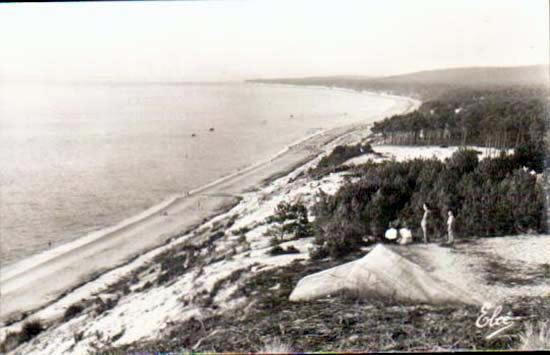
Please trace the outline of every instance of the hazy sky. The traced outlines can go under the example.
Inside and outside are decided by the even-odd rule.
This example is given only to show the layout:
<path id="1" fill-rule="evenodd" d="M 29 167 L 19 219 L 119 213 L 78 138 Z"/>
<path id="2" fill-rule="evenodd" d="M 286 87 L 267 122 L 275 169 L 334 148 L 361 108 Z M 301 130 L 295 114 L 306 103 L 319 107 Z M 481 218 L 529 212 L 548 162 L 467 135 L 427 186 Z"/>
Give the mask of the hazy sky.
<path id="1" fill-rule="evenodd" d="M 346 74 L 369 75 L 385 75 L 445 67 L 519 65 L 548 63 L 549 21 L 548 0 L 439 0 L 277 1 L 172 1 L 21 4 L 0 4 L 0 79 L 55 80 L 111 79 L 120 80 L 236 80 L 251 78 Z"/>

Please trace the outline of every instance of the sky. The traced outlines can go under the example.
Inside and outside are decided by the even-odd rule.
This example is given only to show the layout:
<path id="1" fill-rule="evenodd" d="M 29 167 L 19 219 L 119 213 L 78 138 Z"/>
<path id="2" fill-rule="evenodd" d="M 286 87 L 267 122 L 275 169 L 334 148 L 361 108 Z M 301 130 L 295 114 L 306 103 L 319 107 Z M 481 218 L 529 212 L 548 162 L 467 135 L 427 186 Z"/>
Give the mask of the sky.
<path id="1" fill-rule="evenodd" d="M 511 66 L 549 63 L 549 21 L 548 0 L 412 0 L 264 1 L 226 0 L 222 1 L 173 1 L 49 3 L 43 4 L 0 4 L 0 80 L 27 80 L 202 81 L 228 81 L 258 78 L 346 75 L 380 76 L 451 67 L 480 66 Z"/>

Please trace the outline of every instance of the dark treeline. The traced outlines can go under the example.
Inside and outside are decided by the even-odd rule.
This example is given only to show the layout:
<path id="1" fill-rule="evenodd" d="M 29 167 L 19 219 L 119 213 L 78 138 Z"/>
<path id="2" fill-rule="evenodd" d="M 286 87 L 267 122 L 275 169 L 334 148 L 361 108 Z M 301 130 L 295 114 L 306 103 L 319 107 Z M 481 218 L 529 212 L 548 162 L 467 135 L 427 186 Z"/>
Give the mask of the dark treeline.
<path id="1" fill-rule="evenodd" d="M 374 124 L 373 132 L 382 134 L 386 143 L 412 145 L 436 144 L 441 145 L 474 145 L 492 147 L 499 149 L 510 148 L 518 148 L 531 158 L 526 165 L 540 172 L 543 168 L 545 153 L 545 133 L 547 98 L 543 97 L 540 89 L 532 88 L 508 88 L 497 90 L 455 90 L 438 99 L 425 102 L 417 111 L 403 115 L 397 115 Z"/>
<path id="2" fill-rule="evenodd" d="M 343 185 L 334 196 L 321 193 L 320 199 L 311 212 L 317 217 L 314 223 L 318 248 L 312 253 L 313 257 L 339 257 L 355 250 L 365 244 L 365 236 L 370 236 L 377 240 L 383 240 L 384 231 L 391 226 L 410 228 L 416 236 L 420 235 L 420 223 L 423 213 L 422 204 L 427 203 L 432 209 L 430 226 L 431 239 L 445 237 L 447 213 L 451 209 L 456 216 L 456 232 L 462 238 L 512 235 L 529 232 L 542 232 L 546 230 L 545 219 L 544 196 L 541 184 L 537 184 L 537 176 L 522 168 L 522 157 L 514 154 L 479 161 L 477 151 L 463 149 L 444 162 L 436 159 L 423 160 L 419 159 L 403 162 L 368 163 L 355 168 L 354 174 L 360 180 Z"/>
<path id="3" fill-rule="evenodd" d="M 373 131 L 381 133 L 387 143 L 409 145 L 431 144 L 444 145 L 474 145 L 501 148 L 517 148 L 532 159 L 528 166 L 538 171 L 542 170 L 545 156 L 550 156 L 545 149 L 545 126 L 549 103 L 549 66 L 497 67 L 462 68 L 434 70 L 387 77 L 375 78 L 355 76 L 341 76 L 256 80 L 252 82 L 277 83 L 300 85 L 315 85 L 353 89 L 360 91 L 377 91 L 419 98 L 424 102 L 418 110 L 407 115 L 397 115 L 374 125 Z"/>

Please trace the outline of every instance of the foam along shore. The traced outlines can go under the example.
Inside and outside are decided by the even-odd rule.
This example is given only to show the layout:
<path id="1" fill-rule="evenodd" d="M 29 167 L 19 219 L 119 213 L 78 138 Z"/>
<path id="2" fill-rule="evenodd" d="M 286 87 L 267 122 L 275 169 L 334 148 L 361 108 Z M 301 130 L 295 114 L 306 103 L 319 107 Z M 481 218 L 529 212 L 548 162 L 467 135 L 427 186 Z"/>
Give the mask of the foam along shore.
<path id="1" fill-rule="evenodd" d="M 93 233 L 87 236 L 8 266 L 2 267 L 0 275 L 0 292 L 1 296 L 0 321 L 4 322 L 18 314 L 39 309 L 52 302 L 68 291 L 77 287 L 105 272 L 125 264 L 147 251 L 164 244 L 188 230 L 201 224 L 204 220 L 224 211 L 235 202 L 235 198 L 245 191 L 254 188 L 272 176 L 280 175 L 282 171 L 288 171 L 320 154 L 324 146 L 338 137 L 354 131 L 388 115 L 414 110 L 419 105 L 418 101 L 403 97 L 394 97 L 395 103 L 391 109 L 382 114 L 367 118 L 365 124 L 340 127 L 315 133 L 286 148 L 271 158 L 185 194 L 173 196 L 162 203 L 113 227 Z"/>

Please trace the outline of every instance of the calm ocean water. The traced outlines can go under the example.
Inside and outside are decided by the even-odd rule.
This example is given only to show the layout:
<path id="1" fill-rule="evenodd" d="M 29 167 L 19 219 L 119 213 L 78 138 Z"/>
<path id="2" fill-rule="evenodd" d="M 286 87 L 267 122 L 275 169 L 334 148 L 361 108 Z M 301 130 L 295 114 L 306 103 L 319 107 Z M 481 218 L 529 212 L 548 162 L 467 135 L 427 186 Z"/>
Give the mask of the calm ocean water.
<path id="1" fill-rule="evenodd" d="M 275 154 L 286 146 L 318 130 L 357 122 L 389 110 L 396 103 L 392 99 L 336 90 L 247 84 L 123 85 L 5 85 L 0 85 L 0 229 L 1 263 L 8 264 L 47 248 L 49 240 L 55 246 L 116 223 L 160 202 L 168 196 L 198 187 Z"/>

